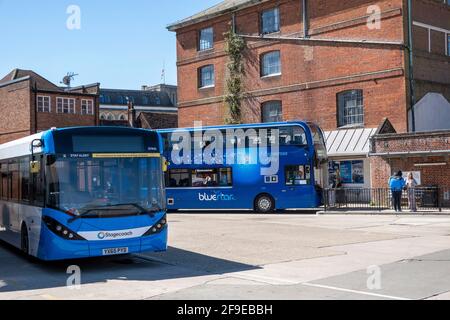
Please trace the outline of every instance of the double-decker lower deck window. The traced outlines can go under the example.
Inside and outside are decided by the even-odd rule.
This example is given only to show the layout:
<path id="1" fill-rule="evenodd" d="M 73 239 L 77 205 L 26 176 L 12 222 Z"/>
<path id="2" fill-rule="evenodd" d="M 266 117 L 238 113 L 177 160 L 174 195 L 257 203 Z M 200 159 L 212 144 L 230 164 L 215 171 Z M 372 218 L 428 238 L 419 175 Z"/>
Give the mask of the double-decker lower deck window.
<path id="1" fill-rule="evenodd" d="M 311 182 L 311 167 L 308 165 L 292 165 L 290 166 L 286 166 L 285 171 L 286 185 L 291 186 L 309 185 Z"/>
<path id="2" fill-rule="evenodd" d="M 212 169 L 196 169 L 192 170 L 186 169 L 172 169 L 168 171 L 167 178 L 167 183 L 168 187 L 173 188 L 191 188 L 189 187 L 199 188 L 206 187 L 204 188 L 213 187 L 230 187 L 233 185 L 232 172 L 232 168 L 216 168 Z"/>

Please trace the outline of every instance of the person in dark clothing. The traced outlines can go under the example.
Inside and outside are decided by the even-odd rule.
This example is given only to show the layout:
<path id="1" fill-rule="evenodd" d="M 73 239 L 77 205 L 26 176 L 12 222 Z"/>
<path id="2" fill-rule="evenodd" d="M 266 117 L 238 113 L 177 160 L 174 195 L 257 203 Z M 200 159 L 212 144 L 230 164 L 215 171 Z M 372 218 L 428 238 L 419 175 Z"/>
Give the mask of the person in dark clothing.
<path id="1" fill-rule="evenodd" d="M 391 190 L 392 194 L 394 207 L 396 212 L 402 212 L 402 208 L 401 203 L 403 191 L 406 185 L 406 183 L 404 179 L 403 180 L 403 175 L 402 171 L 399 171 L 396 175 L 390 178 L 389 182 L 389 186 Z"/>

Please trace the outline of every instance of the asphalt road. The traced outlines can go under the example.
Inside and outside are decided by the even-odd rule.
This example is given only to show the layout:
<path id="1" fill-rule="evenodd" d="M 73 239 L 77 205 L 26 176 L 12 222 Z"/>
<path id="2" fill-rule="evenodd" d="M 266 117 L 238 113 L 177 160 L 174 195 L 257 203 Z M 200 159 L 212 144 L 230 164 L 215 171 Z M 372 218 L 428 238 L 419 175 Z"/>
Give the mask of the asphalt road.
<path id="1" fill-rule="evenodd" d="M 170 247 L 167 253 L 104 258 L 52 263 L 30 262 L 16 250 L 0 242 L 0 299 L 190 299 L 431 299 L 450 299 L 450 216 L 417 216 L 413 217 L 377 216 L 297 215 L 293 214 L 273 215 L 190 213 L 170 215 Z M 70 266 L 78 266 L 81 271 L 81 288 L 66 287 L 69 275 L 66 270 Z"/>

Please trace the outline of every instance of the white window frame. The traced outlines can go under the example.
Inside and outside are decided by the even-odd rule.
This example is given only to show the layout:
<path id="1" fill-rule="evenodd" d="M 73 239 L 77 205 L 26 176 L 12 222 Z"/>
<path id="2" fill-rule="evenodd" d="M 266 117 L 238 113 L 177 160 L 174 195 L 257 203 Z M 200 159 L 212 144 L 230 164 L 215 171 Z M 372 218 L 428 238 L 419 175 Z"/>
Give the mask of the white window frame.
<path id="1" fill-rule="evenodd" d="M 69 98 L 57 97 L 57 113 L 62 114 L 76 114 L 76 100 L 73 98 Z M 67 102 L 67 108 L 68 112 L 64 112 L 65 106 Z M 61 107 L 60 105 L 61 103 Z"/>
<path id="2" fill-rule="evenodd" d="M 261 70 L 260 71 L 260 77 L 262 78 L 266 78 L 280 76 L 282 75 L 282 68 L 281 55 L 281 51 L 279 50 L 276 50 L 267 52 L 261 54 L 260 58 L 261 62 L 260 65 Z M 270 55 L 270 54 L 278 53 L 279 59 L 279 70 L 278 72 L 265 74 L 264 72 L 265 70 L 264 58 Z"/>
<path id="3" fill-rule="evenodd" d="M 450 54 L 448 46 L 448 35 L 450 35 L 450 30 L 445 29 L 437 27 L 427 24 L 416 21 L 413 21 L 413 25 L 427 29 L 428 35 L 428 52 L 432 53 L 431 52 L 432 47 L 431 38 L 431 30 L 444 33 L 445 39 L 445 52 L 446 56 L 450 56 Z"/>
<path id="4" fill-rule="evenodd" d="M 36 99 L 36 103 L 37 111 L 43 113 L 51 113 L 51 98 L 50 96 L 46 96 L 38 95 Z M 39 98 L 42 98 L 43 100 L 42 110 L 39 109 Z M 45 110 L 44 101 L 44 99 L 48 99 L 48 110 Z"/>
<path id="5" fill-rule="evenodd" d="M 84 115 L 94 115 L 94 101 L 91 99 L 82 99 L 81 102 L 81 114 Z"/>
<path id="6" fill-rule="evenodd" d="M 199 32 L 199 36 L 198 34 L 199 40 L 198 47 L 198 51 L 203 52 L 201 51 L 206 51 L 214 49 L 214 27 L 211 26 L 211 27 L 202 28 Z M 206 41 L 202 42 L 202 32 L 211 30 L 212 34 L 212 37 L 211 42 L 209 47 L 203 47 L 202 49 L 202 45 L 203 43 L 207 43 Z"/>
<path id="7" fill-rule="evenodd" d="M 199 68 L 198 71 L 198 85 L 199 89 L 204 89 L 211 88 L 215 87 L 215 65 L 211 64 L 210 65 L 206 65 Z M 203 82 L 203 75 L 202 70 L 206 69 L 206 68 L 210 67 L 212 70 L 212 84 L 205 85 Z"/>

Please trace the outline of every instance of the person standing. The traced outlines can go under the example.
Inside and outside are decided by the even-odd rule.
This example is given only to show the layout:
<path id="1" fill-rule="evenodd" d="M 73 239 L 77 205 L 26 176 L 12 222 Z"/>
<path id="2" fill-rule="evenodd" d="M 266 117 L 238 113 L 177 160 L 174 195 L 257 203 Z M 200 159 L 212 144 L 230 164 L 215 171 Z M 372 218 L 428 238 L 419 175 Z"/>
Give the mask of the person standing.
<path id="1" fill-rule="evenodd" d="M 418 183 L 415 179 L 413 173 L 409 173 L 406 182 L 408 193 L 409 209 L 413 212 L 417 212 L 416 193 L 416 188 L 418 185 Z"/>
<path id="2" fill-rule="evenodd" d="M 395 211 L 398 212 L 402 212 L 402 206 L 401 204 L 403 191 L 405 187 L 406 183 L 404 179 L 403 180 L 403 175 L 402 171 L 399 171 L 396 175 L 390 178 L 389 182 L 389 186 L 391 190 L 392 194 L 393 202 Z"/>

